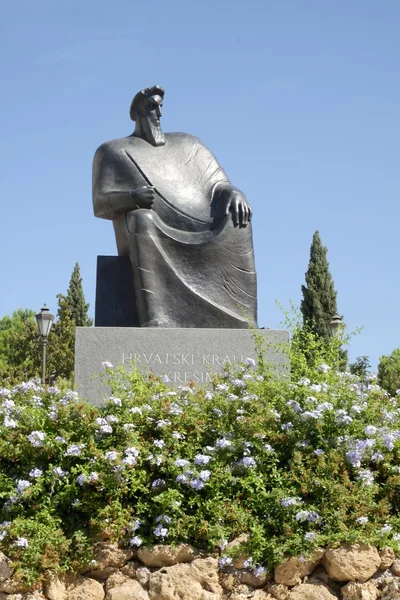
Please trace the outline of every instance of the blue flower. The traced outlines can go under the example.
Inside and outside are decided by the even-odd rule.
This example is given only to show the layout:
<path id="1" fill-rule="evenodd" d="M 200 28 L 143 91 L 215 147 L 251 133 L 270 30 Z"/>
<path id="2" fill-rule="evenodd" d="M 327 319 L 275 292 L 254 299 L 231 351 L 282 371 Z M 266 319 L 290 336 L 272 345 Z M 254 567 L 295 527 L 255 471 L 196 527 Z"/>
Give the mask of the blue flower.
<path id="1" fill-rule="evenodd" d="M 196 465 L 207 465 L 210 461 L 212 457 L 207 455 L 200 455 L 200 454 L 195 456 L 194 463 Z"/>
<path id="2" fill-rule="evenodd" d="M 133 536 L 129 541 L 130 546 L 140 547 L 142 545 L 143 541 L 139 536 Z"/>
<path id="3" fill-rule="evenodd" d="M 204 488 L 204 483 L 201 479 L 197 478 L 193 478 L 189 483 L 190 487 L 191 487 L 196 490 L 200 490 L 200 489 Z"/>

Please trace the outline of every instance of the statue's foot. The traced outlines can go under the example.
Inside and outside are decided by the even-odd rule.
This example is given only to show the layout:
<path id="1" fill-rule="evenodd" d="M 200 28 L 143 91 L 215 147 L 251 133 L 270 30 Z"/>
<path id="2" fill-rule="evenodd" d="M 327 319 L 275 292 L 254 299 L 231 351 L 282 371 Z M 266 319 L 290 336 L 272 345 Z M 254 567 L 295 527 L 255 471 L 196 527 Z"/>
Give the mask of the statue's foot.
<path id="1" fill-rule="evenodd" d="M 159 320 L 155 319 L 152 320 L 147 322 L 142 325 L 142 327 L 165 327 L 166 325 L 166 324 Z"/>

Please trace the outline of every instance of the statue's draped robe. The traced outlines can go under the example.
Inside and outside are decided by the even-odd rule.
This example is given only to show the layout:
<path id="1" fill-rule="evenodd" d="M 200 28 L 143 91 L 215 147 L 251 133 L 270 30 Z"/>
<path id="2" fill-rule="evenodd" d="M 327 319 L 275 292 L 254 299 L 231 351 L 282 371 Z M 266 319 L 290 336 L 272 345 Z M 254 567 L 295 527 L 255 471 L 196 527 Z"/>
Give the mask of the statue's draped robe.
<path id="1" fill-rule="evenodd" d="M 130 255 L 138 306 L 139 322 L 157 320 L 167 327 L 201 327 L 246 328 L 249 321 L 256 325 L 257 316 L 256 280 L 251 225 L 234 227 L 231 214 L 224 216 L 219 214 L 216 190 L 220 184 L 231 184 L 213 155 L 198 139 L 186 134 L 166 134 L 166 145 L 155 147 L 140 138 L 132 136 L 105 143 L 96 152 L 93 169 L 93 203 L 96 216 L 113 220 L 119 256 Z M 118 214 L 115 208 L 119 198 L 144 185 L 155 186 L 155 199 L 151 210 L 141 209 Z"/>

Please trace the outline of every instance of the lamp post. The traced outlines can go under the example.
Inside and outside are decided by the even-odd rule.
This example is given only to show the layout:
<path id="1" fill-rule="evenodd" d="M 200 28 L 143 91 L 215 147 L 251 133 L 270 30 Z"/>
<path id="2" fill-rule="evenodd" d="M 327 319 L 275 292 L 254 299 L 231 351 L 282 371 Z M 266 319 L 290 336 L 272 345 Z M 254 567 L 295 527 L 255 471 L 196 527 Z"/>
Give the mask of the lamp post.
<path id="1" fill-rule="evenodd" d="M 343 321 L 341 317 L 337 314 L 335 314 L 332 318 L 329 324 L 329 332 L 331 337 L 333 338 L 337 338 L 340 336 L 341 330 L 343 327 Z"/>
<path id="2" fill-rule="evenodd" d="M 46 364 L 46 349 L 48 338 L 52 324 L 54 319 L 53 315 L 49 313 L 49 309 L 47 307 L 45 303 L 41 309 L 40 313 L 36 314 L 35 316 L 39 329 L 41 337 L 42 345 L 42 384 L 45 384 Z"/>

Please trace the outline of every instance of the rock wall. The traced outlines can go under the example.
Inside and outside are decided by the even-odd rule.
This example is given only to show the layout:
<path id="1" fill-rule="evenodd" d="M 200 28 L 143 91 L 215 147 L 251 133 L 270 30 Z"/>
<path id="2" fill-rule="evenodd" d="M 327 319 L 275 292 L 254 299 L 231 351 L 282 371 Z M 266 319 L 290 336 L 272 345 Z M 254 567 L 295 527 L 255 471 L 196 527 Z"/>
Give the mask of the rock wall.
<path id="1" fill-rule="evenodd" d="M 317 550 L 311 558 L 293 557 L 274 569 L 274 574 L 262 574 L 243 569 L 244 556 L 234 560 L 231 566 L 220 569 L 217 556 L 203 554 L 187 544 L 174 547 L 159 545 L 140 549 L 136 551 L 123 549 L 114 544 L 103 542 L 97 545 L 92 569 L 83 575 L 62 577 L 52 573 L 45 573 L 40 589 L 29 589 L 13 578 L 12 565 L 5 555 L 0 552 L 0 600 L 226 600 L 335 600 L 400 600 L 400 562 L 391 548 L 384 548 L 379 551 L 374 547 L 360 544 L 345 544 L 336 549 Z"/>

